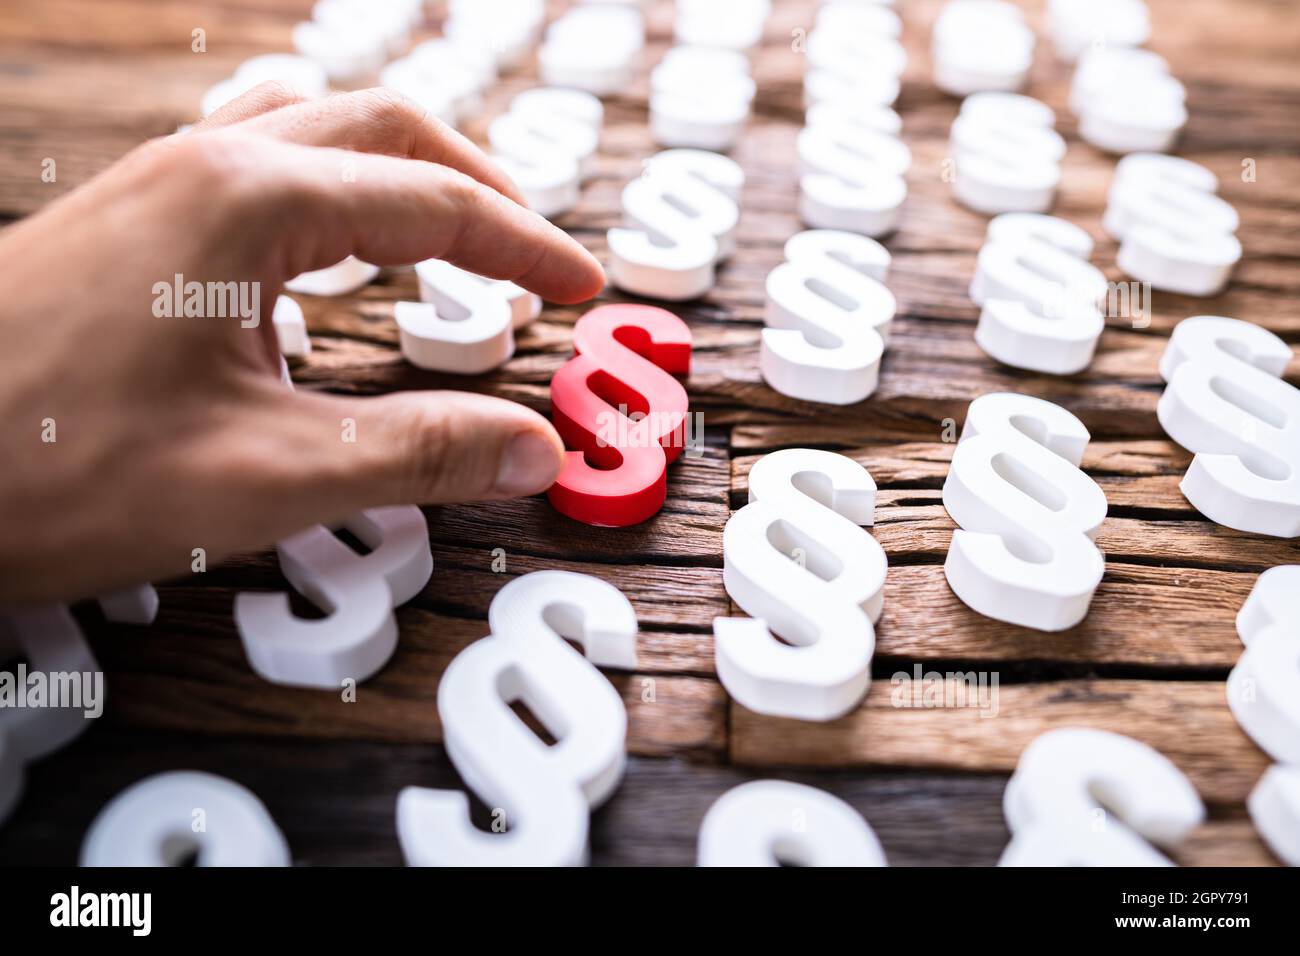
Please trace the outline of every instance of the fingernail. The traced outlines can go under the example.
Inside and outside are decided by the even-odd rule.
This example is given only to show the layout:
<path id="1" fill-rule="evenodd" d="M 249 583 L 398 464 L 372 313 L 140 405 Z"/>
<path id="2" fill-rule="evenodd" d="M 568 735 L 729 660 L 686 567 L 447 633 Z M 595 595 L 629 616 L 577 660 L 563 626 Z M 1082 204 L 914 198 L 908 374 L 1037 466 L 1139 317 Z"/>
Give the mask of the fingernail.
<path id="1" fill-rule="evenodd" d="M 556 478 L 558 462 L 554 443 L 533 432 L 524 432 L 511 439 L 503 455 L 495 485 L 497 492 L 504 495 L 514 496 L 534 494 L 548 488 Z"/>

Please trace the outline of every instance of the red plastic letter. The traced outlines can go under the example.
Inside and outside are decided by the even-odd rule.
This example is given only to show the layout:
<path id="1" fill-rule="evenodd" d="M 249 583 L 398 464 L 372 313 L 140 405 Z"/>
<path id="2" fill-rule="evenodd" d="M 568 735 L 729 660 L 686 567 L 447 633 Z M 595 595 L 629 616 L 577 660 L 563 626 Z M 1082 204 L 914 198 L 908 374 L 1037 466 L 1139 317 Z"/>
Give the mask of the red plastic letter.
<path id="1" fill-rule="evenodd" d="M 553 505 L 565 515 L 595 526 L 628 526 L 648 519 L 661 509 L 666 495 L 666 466 L 683 452 L 688 402 L 684 387 L 670 375 L 690 372 L 691 332 L 680 318 L 662 309 L 638 305 L 605 305 L 586 313 L 574 326 L 575 356 L 558 371 L 552 382 L 553 422 L 568 450 L 564 467 L 548 494 Z"/>

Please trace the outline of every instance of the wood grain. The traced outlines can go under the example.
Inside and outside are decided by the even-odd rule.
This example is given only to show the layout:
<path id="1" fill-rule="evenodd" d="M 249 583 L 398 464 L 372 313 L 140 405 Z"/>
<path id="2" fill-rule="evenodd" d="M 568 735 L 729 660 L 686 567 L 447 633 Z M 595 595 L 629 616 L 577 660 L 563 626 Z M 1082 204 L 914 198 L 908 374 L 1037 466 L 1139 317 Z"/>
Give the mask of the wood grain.
<path id="1" fill-rule="evenodd" d="M 463 784 L 440 747 L 339 741 L 326 748 L 258 739 L 230 739 L 108 730 L 105 726 L 67 751 L 67 757 L 37 765 L 28 780 L 29 795 L 0 836 L 0 861 L 72 866 L 76 861 L 82 834 L 100 808 L 123 788 L 151 774 L 182 768 L 222 774 L 258 793 L 287 838 L 295 865 L 400 865 L 401 857 L 394 821 L 396 794 L 406 786 L 463 789 Z M 746 769 L 631 757 L 621 787 L 592 817 L 591 863 L 598 866 L 693 866 L 700 823 L 709 806 L 727 790 L 751 779 L 776 777 L 824 789 L 849 803 L 872 824 L 892 866 L 986 866 L 995 864 L 1009 838 L 1000 810 L 1006 776 L 998 774 L 957 775 L 922 772 L 782 771 L 757 775 Z M 1217 811 L 1173 856 L 1185 865 L 1277 864 L 1246 819 Z M 471 819 L 485 827 L 490 815 L 471 795 Z"/>
<path id="2" fill-rule="evenodd" d="M 786 398 L 764 385 L 757 367 L 766 277 L 799 224 L 793 141 L 801 120 L 802 61 L 790 38 L 812 24 L 813 0 L 777 0 L 753 65 L 760 89 L 751 126 L 733 154 L 747 172 L 737 250 L 707 297 L 673 307 L 690 325 L 696 345 L 686 388 L 705 425 L 702 453 L 673 465 L 664 512 L 637 529 L 592 529 L 558 516 L 543 499 L 426 509 L 436 567 L 428 587 L 398 613 L 402 639 L 394 660 L 346 705 L 335 694 L 269 686 L 249 670 L 230 616 L 236 592 L 286 589 L 271 551 L 248 555 L 162 587 L 163 613 L 149 630 L 106 624 L 93 609 L 78 612 L 109 678 L 106 719 L 75 746 L 31 769 L 27 798 L 0 836 L 0 861 L 70 863 L 91 816 L 113 793 L 147 773 L 190 766 L 226 774 L 254 788 L 283 825 L 299 864 L 398 863 L 392 805 L 402 785 L 460 786 L 440 746 L 435 701 L 439 677 L 455 653 L 486 632 L 486 608 L 505 579 L 537 569 L 562 568 L 598 575 L 629 595 L 641 625 L 636 672 L 609 674 L 629 706 L 629 771 L 615 798 L 593 816 L 594 863 L 690 865 L 701 815 L 726 788 L 762 774 L 803 781 L 843 797 L 873 822 L 894 865 L 991 865 L 1007 841 L 1000 794 L 1022 748 L 1042 730 L 1069 724 L 1102 727 L 1143 739 L 1170 755 L 1211 803 L 1211 819 L 1174 856 L 1185 865 L 1275 863 L 1257 839 L 1241 801 L 1267 762 L 1231 721 L 1222 683 L 1240 652 L 1232 619 L 1261 569 L 1300 560 L 1297 543 L 1232 532 L 1202 519 L 1177 489 L 1190 457 L 1165 437 L 1155 416 L 1160 353 L 1178 320 L 1201 312 L 1248 319 L 1300 344 L 1300 72 L 1294 67 L 1300 24 L 1289 4 L 1267 0 L 1151 0 L 1154 48 L 1188 87 L 1190 117 L 1178 153 L 1212 168 L 1239 214 L 1246 256 L 1224 294 L 1206 300 L 1155 292 L 1138 320 L 1110 316 L 1093 365 L 1064 379 L 999 366 L 973 344 L 977 310 L 966 293 L 987 220 L 956 205 L 940 175 L 956 103 L 932 86 L 927 42 L 942 0 L 900 4 L 910 58 L 898 107 L 914 162 L 899 230 L 885 241 L 894 258 L 888 282 L 899 303 L 877 394 L 853 407 L 827 407 Z M 713 673 L 712 619 L 735 611 L 722 588 L 721 533 L 729 514 L 746 502 L 748 470 L 760 454 L 796 445 L 843 451 L 868 467 L 881 488 L 875 534 L 891 560 L 871 693 L 858 711 L 828 725 L 771 720 L 729 702 Z M 0 222 L 32 214 L 142 142 L 193 120 L 201 93 L 250 55 L 288 49 L 291 26 L 309 12 L 310 0 L 7 0 L 0 16 Z M 955 599 L 941 571 L 953 528 L 940 499 L 955 436 L 974 397 L 1002 389 L 1048 398 L 1080 416 L 1093 435 L 1083 467 L 1103 488 L 1111 509 L 1098 539 L 1108 566 L 1087 620 L 1069 632 L 1048 636 L 981 618 Z M 355 295 L 327 300 L 301 297 L 315 350 L 292 368 L 298 386 L 360 395 L 450 387 L 499 395 L 548 412 L 550 378 L 572 354 L 571 326 L 588 307 L 546 307 L 503 368 L 479 377 L 440 375 L 409 366 L 398 351 L 392 303 L 418 294 L 411 271 L 394 269 Z M 646 69 L 609 101 L 595 177 L 561 225 L 606 261 L 605 229 L 620 222 L 619 193 L 655 149 L 646 130 Z M 1099 227 L 1115 161 L 1082 143 L 1065 101 L 1071 72 L 1041 40 L 1027 92 L 1054 106 L 1069 144 L 1056 210 L 1098 240 L 1093 261 L 1117 281 L 1116 246 Z M 889 703 L 890 676 L 914 665 L 1000 675 L 997 718 L 957 709 L 898 709 Z M 476 140 L 515 93 L 537 83 L 533 64 L 500 82 L 467 132 Z M 648 68 L 670 44 L 672 4 L 657 0 L 649 8 Z M 208 53 L 190 52 L 193 28 L 207 30 Z M 57 160 L 56 182 L 41 181 L 43 159 Z M 1042 27 L 1038 4 L 1027 4 L 1031 24 Z M 608 289 L 597 303 L 630 300 Z M 1300 385 L 1300 360 L 1285 375 Z"/>
<path id="3" fill-rule="evenodd" d="M 211 624 L 233 606 L 233 593 L 219 588 L 203 588 L 191 595 L 176 593 L 152 628 L 132 629 L 107 625 L 92 643 L 110 689 L 104 720 L 108 725 L 203 734 L 229 734 L 294 738 L 373 740 L 394 743 L 439 743 L 442 735 L 435 702 L 440 676 L 457 653 L 487 633 L 485 621 L 446 616 L 408 605 L 398 611 L 401 642 L 392 660 L 378 675 L 358 686 L 355 702 L 344 701 L 342 693 L 280 687 L 265 682 L 251 672 L 232 624 Z M 636 672 L 610 674 L 629 712 L 628 749 L 633 754 L 652 756 L 675 754 L 721 759 L 725 746 L 725 698 L 719 683 L 707 679 Z"/>
<path id="4" fill-rule="evenodd" d="M 896 706 L 895 690 L 906 700 L 907 684 L 876 680 L 860 708 L 839 720 L 817 724 L 763 716 L 732 702 L 730 747 L 733 761 L 744 766 L 877 767 L 1013 771 L 1022 750 L 1038 735 L 1050 729 L 1077 726 L 1108 730 L 1141 740 L 1168 756 L 1187 775 L 1207 803 L 1241 804 L 1270 761 L 1237 726 L 1228 708 L 1222 681 L 1071 680 L 1002 685 L 989 695 L 990 706 L 944 707 Z M 976 697 L 955 697 L 960 680 L 944 679 L 944 695 L 974 703 Z"/>

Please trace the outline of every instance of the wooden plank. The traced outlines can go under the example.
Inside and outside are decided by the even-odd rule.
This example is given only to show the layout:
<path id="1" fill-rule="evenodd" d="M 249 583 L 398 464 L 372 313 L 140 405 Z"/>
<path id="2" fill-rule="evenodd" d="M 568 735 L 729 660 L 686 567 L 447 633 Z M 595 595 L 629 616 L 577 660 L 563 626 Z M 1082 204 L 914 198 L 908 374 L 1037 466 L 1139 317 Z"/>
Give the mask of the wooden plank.
<path id="1" fill-rule="evenodd" d="M 1201 519 L 1177 489 L 1186 456 L 1166 445 L 1170 473 L 1152 473 L 1163 467 L 1157 443 L 1099 444 L 1091 449 L 1083 468 L 1112 471 L 1097 477 L 1112 507 L 1096 539 L 1110 562 L 1152 563 L 1176 567 L 1204 567 L 1259 571 L 1275 564 L 1293 562 L 1300 553 L 1297 542 L 1240 532 Z M 941 489 L 951 455 L 952 444 L 914 443 L 844 451 L 868 468 L 882 488 L 878 498 L 875 534 L 888 553 L 914 560 L 920 556 L 943 560 L 955 526 L 942 505 Z M 734 459 L 733 498 L 741 505 L 748 495 L 747 473 L 759 456 L 741 456 Z M 834 444 L 833 430 L 824 427 L 809 434 L 813 446 Z M 794 439 L 795 430 L 779 433 Z"/>
<path id="2" fill-rule="evenodd" d="M 1270 761 L 1239 729 L 1228 708 L 1222 681 L 1080 680 L 1001 685 L 993 699 L 997 712 L 986 717 L 975 707 L 894 707 L 890 680 L 876 680 L 861 708 L 833 722 L 813 723 L 762 716 L 732 702 L 730 747 L 733 763 L 753 767 L 840 767 L 945 770 L 1013 771 L 1022 751 L 1037 736 L 1051 729 L 1068 726 L 1092 727 L 1124 734 L 1149 744 L 1177 764 L 1209 804 L 1241 804 Z M 957 694 L 958 681 L 944 680 L 944 695 Z"/>
<path id="3" fill-rule="evenodd" d="M 1053 401 L 1077 415 L 1097 438 L 1164 439 L 1154 412 L 1163 385 L 1156 371 L 1165 340 L 1132 332 L 1109 333 L 1091 370 L 1065 379 L 1054 379 L 992 364 L 973 343 L 972 324 L 957 325 L 920 319 L 899 319 L 894 324 L 878 391 L 867 401 L 851 406 L 825 406 L 789 398 L 767 387 L 757 370 L 761 322 L 706 322 L 677 309 L 691 319 L 696 351 L 687 385 L 692 409 L 703 413 L 705 426 L 791 423 L 808 419 L 820 425 L 831 423 L 882 439 L 935 440 L 948 420 L 963 421 L 970 401 L 988 392 L 1013 391 Z M 520 338 L 517 356 L 496 372 L 469 378 L 426 372 L 404 364 L 391 347 L 397 335 L 387 306 L 363 305 L 361 318 L 343 313 L 340 306 L 318 307 L 306 302 L 309 329 L 326 340 L 307 360 L 293 367 L 296 381 L 334 391 L 368 393 L 414 388 L 457 388 L 494 394 L 549 412 L 549 380 L 569 357 L 567 317 L 557 308 Z M 1287 381 L 1300 384 L 1300 358 L 1288 370 Z M 615 296 L 604 296 L 595 303 L 622 300 Z"/>
<path id="4" fill-rule="evenodd" d="M 1127 442 L 1091 442 L 1081 466 L 1104 491 L 1112 514 L 1128 511 L 1160 512 L 1170 517 L 1188 518 L 1198 514 L 1178 488 L 1192 456 L 1170 441 Z M 838 442 L 852 442 L 852 431 L 847 435 L 825 426 L 814 431 L 812 442 L 800 443 L 800 430 L 788 425 L 747 430 L 748 439 L 778 443 L 765 445 L 772 450 L 780 446 L 829 447 L 854 459 L 866 467 L 880 488 L 942 490 L 960 431 L 960 420 L 955 420 L 948 431 L 951 441 L 932 443 L 871 444 L 864 447 L 834 447 Z M 761 455 L 736 455 L 733 441 L 733 490 L 743 498 L 748 494 L 748 471 Z"/>
<path id="5" fill-rule="evenodd" d="M 713 618 L 730 612 L 730 603 L 722 587 L 721 571 L 705 568 L 563 561 L 506 550 L 504 570 L 493 571 L 494 554 L 477 550 L 441 548 L 436 553 L 435 572 L 425 590 L 405 606 L 428 612 L 430 623 L 418 618 L 403 623 L 405 628 L 425 629 L 433 639 L 446 627 L 466 628 L 466 634 L 487 634 L 487 609 L 498 590 L 512 577 L 538 570 L 564 570 L 594 575 L 618 587 L 631 601 L 640 626 L 638 641 L 639 668 L 649 674 L 695 674 L 712 670 L 712 646 L 700 647 L 697 631 L 711 631 Z M 241 591 L 281 591 L 290 593 L 296 611 L 308 617 L 318 613 L 290 590 L 271 553 L 239 556 L 210 571 L 200 586 L 194 579 L 159 586 L 163 611 L 169 621 L 173 613 L 195 632 L 236 639 L 232 615 L 234 595 Z M 133 640 L 139 629 L 122 628 L 122 639 Z M 86 615 L 105 627 L 89 606 Z"/>
<path id="6" fill-rule="evenodd" d="M 146 629 L 91 623 L 87 632 L 105 675 L 108 702 L 102 719 L 110 726 L 205 734 L 311 738 L 321 740 L 369 740 L 396 743 L 436 743 L 442 738 L 435 700 L 441 674 L 459 651 L 487 633 L 486 621 L 445 616 L 407 605 L 397 612 L 401 638 L 395 656 L 381 672 L 358 687 L 355 703 L 344 702 L 340 692 L 281 687 L 264 682 L 250 669 L 229 616 L 234 594 L 220 588 L 196 588 L 187 594 L 174 587 L 155 625 Z M 628 750 L 633 754 L 655 756 L 672 754 L 719 760 L 725 751 L 726 713 L 722 687 L 709 679 L 641 672 L 609 674 L 621 693 L 629 712 Z M 671 634 L 657 656 L 671 658 L 673 643 L 683 638 Z M 643 646 L 654 639 L 643 635 Z"/>
<path id="7" fill-rule="evenodd" d="M 295 865 L 395 865 L 401 862 L 394 817 L 396 794 L 406 786 L 464 789 L 461 781 L 440 747 L 337 741 L 327 748 L 256 738 L 230 740 L 114 730 L 103 725 L 75 745 L 30 769 L 27 798 L 0 834 L 0 859 L 9 864 L 73 864 L 83 835 L 97 811 L 117 792 L 147 775 L 183 767 L 224 775 L 252 789 L 264 802 L 288 839 Z M 864 774 L 839 772 L 779 774 L 781 778 L 817 786 L 850 802 L 873 824 L 893 865 L 932 864 L 968 865 L 993 863 L 1007 839 L 1000 802 L 1005 779 L 994 775 Z M 714 799 L 755 775 L 730 768 L 703 766 L 682 761 L 631 757 L 618 790 L 592 818 L 591 860 L 594 865 L 694 865 L 699 824 Z M 472 816 L 482 825 L 488 815 L 471 794 Z M 92 751 L 97 759 L 88 774 L 86 759 Z"/>
<path id="8" fill-rule="evenodd" d="M 543 496 L 509 501 L 442 507 L 429 513 L 430 536 L 435 546 L 456 547 L 475 541 L 486 555 L 499 546 L 507 551 L 563 560 L 716 566 L 720 564 L 721 536 L 728 514 L 728 463 L 719 452 L 703 458 L 682 457 L 669 466 L 669 495 L 662 510 L 645 523 L 628 528 L 599 528 L 577 522 L 558 513 Z"/>
<path id="9" fill-rule="evenodd" d="M 101 807 L 122 789 L 152 774 L 183 768 L 221 774 L 250 788 L 264 803 L 287 838 L 295 865 L 401 865 L 394 816 L 396 796 L 405 786 L 463 789 L 462 782 L 440 747 L 339 741 L 327 748 L 266 739 L 218 739 L 185 735 L 130 732 L 99 727 L 81 741 L 30 769 L 26 798 L 0 833 L 0 860 L 9 865 L 74 865 L 86 830 Z M 908 772 L 800 771 L 757 775 L 747 770 L 633 756 L 613 797 L 593 815 L 590 843 L 592 865 L 694 865 L 699 826 L 708 807 L 729 788 L 759 777 L 785 779 L 822 789 L 849 803 L 869 821 L 882 843 L 890 865 L 992 866 L 1009 838 L 1000 809 L 1006 775 Z M 1276 865 L 1248 820 L 1239 814 L 1216 813 L 1172 855 L 1182 865 Z M 489 812 L 471 795 L 471 820 L 484 827 Z"/>
<path id="10" fill-rule="evenodd" d="M 699 822 L 713 801 L 734 786 L 752 779 L 781 779 L 816 787 L 844 800 L 861 813 L 879 836 L 890 866 L 994 866 L 1010 837 L 1002 817 L 1002 796 L 1007 777 L 996 774 L 955 775 L 905 771 L 865 774 L 848 771 L 792 771 L 787 769 L 761 774 L 723 767 L 683 766 L 675 761 L 631 761 L 628 773 L 615 798 L 593 818 L 593 862 L 610 865 L 692 865 Z M 1183 866 L 1275 866 L 1279 863 L 1260 839 L 1250 821 L 1234 811 L 1214 814 L 1170 855 Z"/>
<path id="11" fill-rule="evenodd" d="M 1230 568 L 1258 572 L 1277 564 L 1294 563 L 1298 555 L 1294 540 L 1263 538 L 1197 520 L 1154 521 L 1111 517 L 1104 522 L 1095 542 L 1110 562 L 1155 564 L 1177 568 L 1188 567 Z M 883 506 L 879 506 L 875 534 L 888 553 L 913 553 L 941 558 L 946 555 L 954 526 L 939 500 L 939 492 L 909 493 L 900 497 L 909 504 L 890 503 L 890 495 L 881 495 Z M 928 497 L 936 504 L 910 504 Z"/>
<path id="12" fill-rule="evenodd" d="M 1237 533 L 1200 519 L 1177 488 L 1191 456 L 1169 441 L 1092 442 L 1082 465 L 1104 490 L 1111 509 L 1097 542 L 1107 553 L 1106 574 L 1084 622 L 1063 634 L 1045 634 L 996 622 L 970 611 L 948 588 L 941 569 L 954 527 L 939 499 L 955 442 L 873 443 L 863 429 L 821 424 L 813 426 L 745 426 L 733 430 L 734 505 L 743 504 L 748 495 L 747 472 L 761 455 L 738 454 L 803 444 L 840 451 L 867 467 L 881 488 L 878 522 L 873 531 L 890 557 L 884 616 L 878 629 L 877 655 L 930 659 L 1055 662 L 1084 664 L 1229 669 L 1242 651 L 1234 627 L 1235 615 L 1254 583 L 1257 570 L 1300 557 L 1296 543 Z"/>
<path id="13" fill-rule="evenodd" d="M 511 577 L 539 570 L 564 570 L 593 575 L 616 585 L 631 602 L 641 628 L 640 653 L 646 654 L 647 642 L 670 638 L 676 631 L 684 634 L 711 629 L 714 616 L 728 613 L 729 601 L 723 588 L 720 569 L 566 561 L 507 553 L 506 567 L 500 574 L 489 570 L 493 557 L 489 554 L 440 549 L 435 575 L 428 588 L 412 602 L 418 607 L 486 621 L 488 607 L 497 592 Z"/>
<path id="14" fill-rule="evenodd" d="M 1070 665 L 1092 669 L 1112 668 L 1198 669 L 1224 676 L 1243 651 L 1235 629 L 1235 615 L 1254 583 L 1255 575 L 1188 569 L 1173 571 L 1110 562 L 1085 621 L 1061 633 L 1047 633 L 1000 623 L 973 612 L 954 595 L 940 566 L 891 567 L 887 576 L 883 616 L 877 628 L 877 668 L 886 660 L 1024 662 L 1041 666 Z"/>
<path id="15" fill-rule="evenodd" d="M 236 591 L 285 588 L 272 554 L 245 555 L 163 588 L 163 614 L 151 630 L 109 626 L 90 612 L 85 623 L 109 675 L 109 718 L 73 748 L 34 769 L 29 797 L 0 836 L 0 859 L 70 861 L 89 817 L 115 790 L 148 771 L 195 765 L 251 782 L 282 820 L 300 863 L 398 863 L 391 802 L 404 784 L 458 785 L 441 749 L 434 702 L 438 677 L 457 651 L 483 635 L 490 597 L 509 576 L 552 566 L 596 574 L 628 593 L 642 626 L 637 672 L 610 675 L 630 707 L 630 748 L 634 755 L 621 791 L 593 820 L 593 863 L 692 863 L 699 819 L 716 795 L 759 772 L 802 780 L 846 798 L 873 822 L 894 864 L 992 864 L 1007 840 L 999 803 L 1006 777 L 1027 740 L 1048 727 L 1080 722 L 1146 738 L 1185 767 L 1213 804 L 1211 820 L 1176 857 L 1185 865 L 1270 863 L 1239 802 L 1265 763 L 1224 707 L 1222 679 L 1240 652 L 1232 618 L 1260 569 L 1300 560 L 1296 544 L 1223 530 L 1200 518 L 1176 488 L 1189 456 L 1166 439 L 1155 417 L 1159 357 L 1176 322 L 1198 312 L 1247 318 L 1299 344 L 1300 182 L 1300 74 L 1293 68 L 1300 23 L 1286 3 L 1245 0 L 1233 4 L 1231 30 L 1218 0 L 1152 0 L 1153 42 L 1188 88 L 1191 117 L 1178 151 L 1219 175 L 1222 195 L 1240 211 L 1246 256 L 1224 294 L 1205 300 L 1154 292 L 1142 322 L 1112 316 L 1089 371 L 1063 379 L 1026 373 L 991 362 L 971 338 L 978 312 L 966 293 L 987 220 L 956 205 L 940 175 L 956 101 L 937 92 L 930 77 L 929 28 L 943 0 L 918 0 L 900 7 L 910 59 L 898 107 L 915 160 L 899 231 L 885 240 L 894 257 L 889 283 L 900 304 L 876 396 L 847 409 L 799 402 L 774 393 L 757 372 L 765 281 L 798 223 L 793 136 L 802 120 L 802 58 L 791 48 L 792 31 L 811 27 L 811 1 L 777 3 L 753 62 L 760 93 L 748 134 L 733 154 L 748 173 L 737 252 L 708 296 L 676 307 L 696 337 L 688 394 L 706 426 L 705 456 L 673 465 L 665 512 L 639 529 L 587 529 L 555 514 L 543 499 L 427 510 L 437 568 L 428 588 L 401 612 L 398 656 L 346 706 L 332 694 L 270 687 L 250 673 L 229 616 Z M 876 534 L 891 557 L 871 695 L 862 709 L 830 726 L 767 720 L 729 703 L 713 677 L 712 617 L 733 612 L 721 587 L 720 535 L 756 455 L 797 444 L 841 450 L 866 463 L 882 487 Z M 193 119 L 202 93 L 248 55 L 288 49 L 291 23 L 307 14 L 311 0 L 195 4 L 188 0 L 8 0 L 0 23 L 0 221 L 29 213 L 98 172 L 138 142 Z M 1042 396 L 1079 414 L 1094 436 L 1083 466 L 1105 490 L 1112 510 L 1099 538 L 1108 569 L 1087 620 L 1067 634 L 1042 635 L 978 617 L 953 597 L 941 571 L 953 527 L 938 497 L 953 447 L 941 438 L 977 395 L 1000 389 Z M 413 274 L 397 269 L 352 297 L 302 300 L 316 349 L 293 369 L 300 386 L 360 394 L 454 387 L 504 396 L 547 412 L 550 378 L 572 354 L 571 326 L 586 309 L 548 306 L 503 369 L 478 377 L 434 375 L 401 359 L 391 303 L 417 295 Z M 655 149 L 646 132 L 647 76 L 643 68 L 630 87 L 609 100 L 596 175 L 562 225 L 606 262 L 605 229 L 620 223 L 619 193 Z M 1041 42 L 1028 92 L 1055 107 L 1070 145 L 1056 210 L 1098 239 L 1093 261 L 1117 281 L 1116 245 L 1099 226 L 1114 161 L 1081 142 L 1065 101 L 1071 72 Z M 983 721 L 966 711 L 901 711 L 888 705 L 889 675 L 917 664 L 1000 672 L 1000 719 Z M 483 143 L 486 122 L 537 79 L 533 64 L 497 85 L 469 135 Z M 650 4 L 647 67 L 670 43 L 672 5 Z M 189 52 L 193 27 L 208 30 L 209 53 Z M 58 160 L 58 182 L 39 181 L 44 157 Z M 494 548 L 505 550 L 506 573 L 493 573 Z M 1243 159 L 1256 162 L 1255 180 L 1242 179 Z M 629 300 L 611 289 L 595 303 Z M 1300 359 L 1286 377 L 1300 385 Z"/>
<path id="16" fill-rule="evenodd" d="M 1233 816 L 1229 819 L 1217 820 L 1213 819 L 1194 830 L 1183 843 L 1167 854 L 1180 866 L 1217 867 L 1234 866 L 1277 866 L 1284 865 L 1263 842 L 1249 817 Z"/>

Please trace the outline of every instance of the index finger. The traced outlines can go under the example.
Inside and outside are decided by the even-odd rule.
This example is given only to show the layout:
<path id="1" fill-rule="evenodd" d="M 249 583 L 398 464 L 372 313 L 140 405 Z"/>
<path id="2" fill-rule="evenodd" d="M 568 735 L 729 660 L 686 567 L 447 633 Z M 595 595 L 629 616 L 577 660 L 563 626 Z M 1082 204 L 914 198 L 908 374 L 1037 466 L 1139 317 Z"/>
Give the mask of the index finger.
<path id="1" fill-rule="evenodd" d="M 285 245 L 274 261 L 285 263 L 290 275 L 322 268 L 351 255 L 378 265 L 406 264 L 435 257 L 489 278 L 509 279 L 553 302 L 576 303 L 592 298 L 604 287 L 604 273 L 599 263 L 581 244 L 547 220 L 469 176 L 445 166 L 378 155 L 268 142 L 259 138 L 233 140 L 236 149 L 257 144 L 256 165 L 264 185 L 246 196 L 270 221 L 271 234 Z M 353 174 L 343 180 L 338 171 L 350 162 Z"/>
<path id="2" fill-rule="evenodd" d="M 334 147 L 436 163 L 456 169 L 522 205 L 527 205 L 522 194 L 507 174 L 468 139 L 403 95 L 386 88 L 375 88 L 287 105 L 237 123 L 239 129 L 302 145 Z"/>

